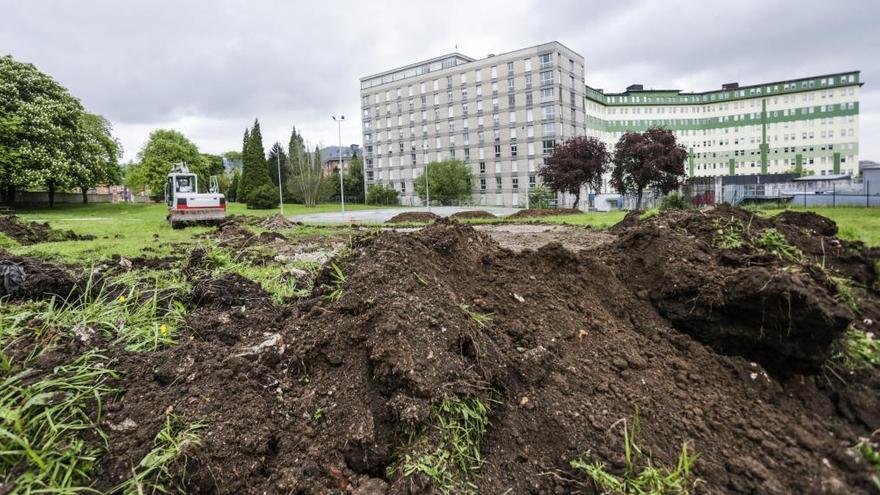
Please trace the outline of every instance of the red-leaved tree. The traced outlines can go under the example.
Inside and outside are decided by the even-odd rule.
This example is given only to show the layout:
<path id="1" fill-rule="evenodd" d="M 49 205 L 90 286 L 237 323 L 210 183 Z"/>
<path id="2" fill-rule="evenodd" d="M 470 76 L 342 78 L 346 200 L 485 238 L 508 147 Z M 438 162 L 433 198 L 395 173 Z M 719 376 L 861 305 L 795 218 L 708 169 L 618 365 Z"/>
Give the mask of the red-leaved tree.
<path id="1" fill-rule="evenodd" d="M 631 132 L 625 133 L 616 144 L 613 160 L 614 166 L 611 179 L 612 186 L 622 194 L 633 193 L 637 195 L 636 209 L 640 209 L 644 190 L 648 188 L 657 189 L 665 194 L 679 187 L 685 176 L 685 163 L 688 155 L 686 149 L 681 145 L 676 143 L 676 138 L 672 131 L 660 128 L 651 128 L 643 133 Z"/>
<path id="2" fill-rule="evenodd" d="M 601 189 L 602 177 L 608 167 L 610 157 L 604 143 L 593 137 L 578 136 L 567 140 L 555 147 L 551 155 L 545 159 L 545 163 L 541 168 L 538 173 L 545 185 L 557 192 L 566 192 L 574 195 L 575 199 L 573 207 L 577 208 L 580 197 L 581 186 L 587 185 L 596 190 Z"/>

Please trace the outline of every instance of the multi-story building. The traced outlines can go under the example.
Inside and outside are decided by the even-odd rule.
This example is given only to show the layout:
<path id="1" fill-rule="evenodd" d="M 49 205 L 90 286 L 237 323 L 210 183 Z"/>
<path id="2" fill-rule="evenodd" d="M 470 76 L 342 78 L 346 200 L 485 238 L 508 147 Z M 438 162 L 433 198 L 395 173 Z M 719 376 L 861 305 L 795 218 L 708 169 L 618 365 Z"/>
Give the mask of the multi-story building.
<path id="1" fill-rule="evenodd" d="M 344 173 L 348 171 L 348 165 L 354 157 L 361 158 L 362 152 L 359 145 L 352 144 L 347 147 L 331 146 L 326 147 L 320 150 L 320 154 L 322 163 L 322 170 L 325 177 L 331 175 L 336 170 L 340 170 Z"/>
<path id="2" fill-rule="evenodd" d="M 602 139 L 611 149 L 625 131 L 639 131 L 658 126 L 672 130 L 689 152 L 687 169 L 690 176 L 711 176 L 793 172 L 819 175 L 858 174 L 860 73 L 856 71 L 739 87 L 738 83 L 724 84 L 720 90 L 690 93 L 674 90 L 644 89 L 643 85 L 631 85 L 623 93 L 605 93 L 601 90 L 586 87 L 586 134 Z"/>
<path id="3" fill-rule="evenodd" d="M 419 203 L 412 184 L 428 163 L 453 158 L 462 160 L 473 168 L 474 178 L 473 201 L 488 205 L 526 205 L 527 188 L 535 184 L 537 169 L 558 141 L 584 133 L 584 58 L 556 41 L 477 60 L 456 52 L 363 78 L 361 84 L 364 160 L 367 184 L 388 184 L 399 191 L 404 204 Z"/>

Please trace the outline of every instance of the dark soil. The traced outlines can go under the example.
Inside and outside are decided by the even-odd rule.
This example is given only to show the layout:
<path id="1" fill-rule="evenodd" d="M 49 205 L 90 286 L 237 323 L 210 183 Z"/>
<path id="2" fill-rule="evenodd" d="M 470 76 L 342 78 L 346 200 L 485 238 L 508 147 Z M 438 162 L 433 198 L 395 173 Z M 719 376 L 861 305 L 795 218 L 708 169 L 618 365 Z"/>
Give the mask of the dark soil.
<path id="1" fill-rule="evenodd" d="M 16 256 L 0 248 L 0 301 L 7 297 L 11 300 L 37 300 L 50 298 L 54 296 L 65 298 L 77 287 L 77 281 L 73 274 L 66 268 L 31 257 Z"/>
<path id="2" fill-rule="evenodd" d="M 557 243 L 515 254 L 468 225 L 442 220 L 411 234 L 390 231 L 355 239 L 351 255 L 334 261 L 346 275 L 341 298 L 331 303 L 327 298 L 336 282 L 329 265 L 317 278 L 312 296 L 296 305 L 277 307 L 256 283 L 231 275 L 215 280 L 201 268 L 205 257 L 196 250 L 183 268 L 194 286 L 188 333 L 179 344 L 153 353 L 107 352 L 122 375 L 119 395 L 106 403 L 102 423 L 110 438 L 96 488 L 107 489 L 125 479 L 149 450 L 169 410 L 186 422 L 203 421 L 202 445 L 189 451 L 187 467 L 175 466 L 176 482 L 185 493 L 259 494 L 270 493 L 436 493 L 421 475 L 388 474 L 411 427 L 429 423 L 431 407 L 448 398 L 478 398 L 491 406 L 490 426 L 479 447 L 484 461 L 480 476 L 472 479 L 480 493 L 598 493 L 583 475 L 573 471 L 568 462 L 587 452 L 619 474 L 624 466 L 620 420 L 641 417 L 640 445 L 654 456 L 655 464 L 673 465 L 684 441 L 699 456 L 693 473 L 702 480 L 696 493 L 873 493 L 872 469 L 850 448 L 880 426 L 880 373 L 874 368 L 847 376 L 848 385 L 826 381 L 816 370 L 853 314 L 835 296 L 833 287 L 811 259 L 798 266 L 748 248 L 724 251 L 712 248 L 713 218 L 749 215 L 741 210 L 718 209 L 712 212 L 673 212 L 640 222 L 610 243 L 574 254 Z M 471 319 L 460 305 L 492 317 L 484 328 Z M 751 223 L 752 232 L 774 223 L 758 218 Z"/>
<path id="3" fill-rule="evenodd" d="M 523 209 L 511 215 L 507 216 L 507 218 L 528 218 L 561 215 L 568 215 L 584 213 L 578 209 L 568 208 L 559 208 L 557 209 Z"/>
<path id="4" fill-rule="evenodd" d="M 465 211 L 454 213 L 448 217 L 455 220 L 464 219 L 478 219 L 497 218 L 496 215 L 486 211 L 480 210 L 473 211 Z"/>
<path id="5" fill-rule="evenodd" d="M 615 234 L 619 234 L 632 227 L 636 226 L 640 222 L 640 217 L 644 212 L 644 210 L 632 210 L 625 214 L 623 219 L 609 228 L 609 232 Z"/>
<path id="6" fill-rule="evenodd" d="M 274 215 L 267 217 L 258 224 L 259 227 L 265 229 L 274 230 L 292 228 L 302 225 L 302 223 L 292 221 L 280 214 L 274 214 Z"/>
<path id="7" fill-rule="evenodd" d="M 402 223 L 409 222 L 430 223 L 443 218 L 431 212 L 403 212 L 386 221 L 385 223 Z"/>
<path id="8" fill-rule="evenodd" d="M 81 235 L 69 230 L 63 230 L 53 229 L 46 223 L 30 222 L 13 215 L 4 215 L 0 217 L 0 231 L 23 245 L 28 245 L 46 242 L 52 242 L 76 240 L 89 240 L 96 238 L 91 235 Z"/>

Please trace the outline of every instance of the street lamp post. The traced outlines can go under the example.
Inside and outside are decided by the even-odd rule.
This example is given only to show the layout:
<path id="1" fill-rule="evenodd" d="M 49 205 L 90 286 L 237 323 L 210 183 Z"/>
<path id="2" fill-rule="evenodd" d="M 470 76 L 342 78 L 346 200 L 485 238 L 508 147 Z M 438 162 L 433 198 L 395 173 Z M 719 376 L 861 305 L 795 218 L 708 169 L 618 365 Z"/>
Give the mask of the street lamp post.
<path id="1" fill-rule="evenodd" d="M 344 190 L 343 167 L 341 139 L 341 124 L 345 118 L 343 114 L 337 119 L 336 115 L 331 117 L 338 125 L 338 148 L 339 170 L 340 194 L 342 219 L 345 220 L 345 211 Z"/>
<path id="2" fill-rule="evenodd" d="M 280 164 L 280 147 L 276 155 L 277 167 L 279 187 L 279 192 L 280 208 L 282 216 L 284 215 L 284 209 L 282 189 L 281 171 Z"/>
<path id="3" fill-rule="evenodd" d="M 426 200 L 428 212 L 432 211 L 431 210 L 430 199 L 429 172 L 429 163 L 426 163 L 425 170 L 426 193 Z"/>

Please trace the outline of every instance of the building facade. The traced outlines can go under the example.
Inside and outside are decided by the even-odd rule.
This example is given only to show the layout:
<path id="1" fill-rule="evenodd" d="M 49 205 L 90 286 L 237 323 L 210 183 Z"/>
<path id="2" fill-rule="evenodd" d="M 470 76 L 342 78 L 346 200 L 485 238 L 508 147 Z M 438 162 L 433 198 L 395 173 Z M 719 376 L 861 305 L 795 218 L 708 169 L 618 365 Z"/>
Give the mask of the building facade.
<path id="1" fill-rule="evenodd" d="M 583 134 L 585 129 L 584 58 L 557 41 L 476 60 L 456 52 L 361 79 L 364 164 L 367 184 L 386 184 L 398 189 L 403 204 L 419 204 L 412 182 L 424 171 L 426 163 L 453 158 L 460 159 L 472 167 L 474 175 L 473 202 L 486 205 L 525 206 L 528 187 L 535 185 L 537 170 L 558 141 Z"/>
<path id="2" fill-rule="evenodd" d="M 325 177 L 330 175 L 336 170 L 340 170 L 345 174 L 348 170 L 348 165 L 353 158 L 361 158 L 362 152 L 358 144 L 352 144 L 347 147 L 331 146 L 326 147 L 320 150 L 320 154 L 322 163 L 322 172 Z"/>
<path id="3" fill-rule="evenodd" d="M 860 73 L 856 71 L 740 87 L 737 83 L 725 84 L 720 90 L 690 93 L 674 90 L 644 89 L 642 85 L 631 85 L 622 93 L 607 93 L 597 89 L 586 87 L 586 134 L 602 139 L 611 149 L 625 131 L 640 131 L 657 126 L 671 129 L 689 152 L 687 168 L 689 176 L 720 176 L 794 172 L 819 175 L 858 174 Z"/>
<path id="4" fill-rule="evenodd" d="M 585 85 L 584 58 L 556 41 L 477 60 L 455 52 L 360 79 L 364 163 L 366 184 L 386 184 L 398 190 L 403 204 L 420 204 L 412 184 L 430 162 L 456 158 L 470 165 L 474 174 L 473 203 L 485 205 L 525 206 L 529 189 L 537 184 L 536 173 L 557 142 L 579 135 L 598 137 L 612 150 L 622 133 L 660 126 L 672 130 L 689 152 L 687 170 L 689 177 L 786 173 L 825 175 L 859 174 L 859 112 L 860 72 L 856 71 L 740 87 L 737 83 L 724 84 L 720 90 L 701 92 L 648 89 L 634 84 L 621 93 L 608 93 Z"/>

